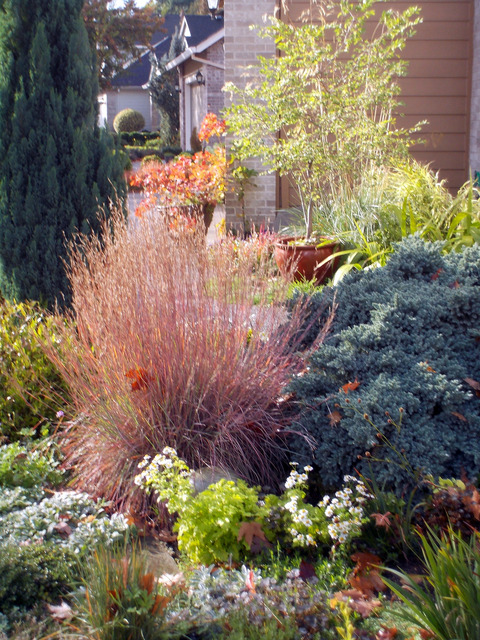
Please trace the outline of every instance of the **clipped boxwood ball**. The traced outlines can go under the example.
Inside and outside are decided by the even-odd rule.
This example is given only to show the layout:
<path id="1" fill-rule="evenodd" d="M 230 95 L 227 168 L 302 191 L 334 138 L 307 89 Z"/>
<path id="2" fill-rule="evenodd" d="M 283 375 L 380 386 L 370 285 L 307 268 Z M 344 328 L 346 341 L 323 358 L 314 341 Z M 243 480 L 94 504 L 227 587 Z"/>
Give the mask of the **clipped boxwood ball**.
<path id="1" fill-rule="evenodd" d="M 123 132 L 134 132 L 141 131 L 145 126 L 145 119 L 141 113 L 133 109 L 128 108 L 121 111 L 115 116 L 113 123 L 114 130 L 118 133 Z"/>

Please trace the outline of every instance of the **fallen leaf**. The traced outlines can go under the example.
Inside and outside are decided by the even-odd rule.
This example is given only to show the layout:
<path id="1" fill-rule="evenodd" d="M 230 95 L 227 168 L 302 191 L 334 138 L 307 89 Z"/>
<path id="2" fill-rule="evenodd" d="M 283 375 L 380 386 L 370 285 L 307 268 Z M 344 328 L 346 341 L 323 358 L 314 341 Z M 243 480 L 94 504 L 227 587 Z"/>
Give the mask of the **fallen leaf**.
<path id="1" fill-rule="evenodd" d="M 330 424 L 330 426 L 334 426 L 340 422 L 343 416 L 342 415 L 338 410 L 333 410 L 335 411 L 330 412 L 328 417 Z"/>
<path id="2" fill-rule="evenodd" d="M 374 554 L 367 552 L 358 552 L 351 555 L 352 560 L 357 563 L 348 580 L 353 589 L 360 591 L 368 598 L 381 591 L 385 590 L 386 586 L 383 581 L 380 574 L 382 570 L 377 567 L 381 564 L 381 559 Z"/>
<path id="3" fill-rule="evenodd" d="M 372 566 L 376 566 L 381 565 L 381 558 L 378 556 L 369 552 L 357 552 L 353 554 L 352 553 L 351 558 L 356 564 L 354 571 L 355 574 L 362 571 L 367 568 L 371 568 Z"/>
<path id="4" fill-rule="evenodd" d="M 472 494 L 463 494 L 462 501 L 464 505 L 472 514 L 477 520 L 480 520 L 480 495 L 478 491 L 475 487 L 472 487 Z"/>
<path id="5" fill-rule="evenodd" d="M 384 583 L 378 570 L 372 569 L 367 573 L 364 573 L 356 575 L 350 575 L 349 582 L 353 589 L 357 589 L 363 593 L 367 598 L 371 598 L 373 595 L 386 589 L 386 585 Z"/>
<path id="6" fill-rule="evenodd" d="M 359 387 L 360 383 L 359 383 L 357 378 L 356 377 L 354 382 L 349 382 L 341 387 L 341 388 L 344 392 L 346 395 L 350 391 L 356 390 Z"/>
<path id="7" fill-rule="evenodd" d="M 273 545 L 267 540 L 265 540 L 254 535 L 252 539 L 252 542 L 250 546 L 250 551 L 254 554 L 260 554 L 263 550 L 272 548 Z"/>
<path id="8" fill-rule="evenodd" d="M 313 564 L 309 563 L 302 559 L 300 563 L 299 570 L 300 571 L 299 576 L 304 582 L 307 582 L 313 578 L 317 578 L 314 566 Z"/>
<path id="9" fill-rule="evenodd" d="M 475 390 L 477 397 L 480 397 L 480 383 L 470 378 L 465 378 L 464 381 Z"/>
<path id="10" fill-rule="evenodd" d="M 438 279 L 440 275 L 443 271 L 443 269 L 439 268 L 436 272 L 436 273 L 432 275 L 431 280 L 434 281 Z"/>
<path id="11" fill-rule="evenodd" d="M 126 377 L 132 380 L 131 385 L 131 389 L 132 391 L 136 390 L 147 389 L 150 379 L 148 372 L 142 367 L 137 367 L 132 369 L 131 369 L 125 373 Z"/>
<path id="12" fill-rule="evenodd" d="M 333 609 L 338 601 L 346 602 L 350 608 L 360 614 L 364 618 L 368 617 L 377 609 L 381 607 L 381 602 L 377 599 L 367 599 L 363 593 L 356 589 L 350 589 L 341 591 L 334 594 L 334 598 L 330 601 L 330 605 Z"/>
<path id="13" fill-rule="evenodd" d="M 237 537 L 237 541 L 240 542 L 243 538 L 248 546 L 251 550 L 254 536 L 259 539 L 270 545 L 265 535 L 259 522 L 252 521 L 252 522 L 241 522 Z"/>
<path id="14" fill-rule="evenodd" d="M 252 593 L 255 593 L 256 591 L 254 580 L 254 573 L 251 569 L 248 573 L 245 583 L 246 589 Z"/>
<path id="15" fill-rule="evenodd" d="M 449 285 L 449 287 L 453 289 L 457 289 L 460 288 L 460 284 L 457 279 L 454 282 Z"/>
<path id="16" fill-rule="evenodd" d="M 430 640 L 430 639 L 435 637 L 435 634 L 432 632 L 428 630 L 424 629 L 420 629 L 419 631 L 420 637 L 421 635 L 422 640 Z"/>
<path id="17" fill-rule="evenodd" d="M 393 627 L 389 628 L 389 627 L 382 626 L 382 628 L 376 635 L 376 640 L 391 640 L 396 637 L 398 632 L 397 628 Z"/>
<path id="18" fill-rule="evenodd" d="M 452 416 L 456 417 L 460 420 L 464 422 L 468 422 L 467 421 L 466 417 L 462 415 L 462 414 L 458 412 L 452 411 L 451 414 Z"/>
<path id="19" fill-rule="evenodd" d="M 68 524 L 66 521 L 63 520 L 54 525 L 54 531 L 58 533 L 61 537 L 65 539 L 69 537 L 72 533 L 72 529 Z"/>
<path id="20" fill-rule="evenodd" d="M 380 527 L 384 527 L 387 531 L 390 529 L 392 523 L 389 517 L 391 515 L 392 515 L 389 511 L 384 514 L 376 513 L 371 514 L 370 517 L 375 519 L 375 522 L 376 526 Z"/>
<path id="21" fill-rule="evenodd" d="M 63 601 L 62 600 L 60 605 L 54 605 L 46 604 L 52 618 L 58 621 L 67 620 L 73 617 L 73 612 L 71 608 L 68 604 Z"/>

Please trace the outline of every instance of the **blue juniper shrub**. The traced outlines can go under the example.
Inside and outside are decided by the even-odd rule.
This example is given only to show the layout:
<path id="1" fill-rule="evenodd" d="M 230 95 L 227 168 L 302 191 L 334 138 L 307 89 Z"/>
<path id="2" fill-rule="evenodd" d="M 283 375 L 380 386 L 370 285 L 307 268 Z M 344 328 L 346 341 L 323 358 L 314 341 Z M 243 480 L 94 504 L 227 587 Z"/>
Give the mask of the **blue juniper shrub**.
<path id="1" fill-rule="evenodd" d="M 298 461 L 317 465 L 324 486 L 338 486 L 343 476 L 356 468 L 367 476 L 374 473 L 377 481 L 401 492 L 424 474 L 446 477 L 459 477 L 463 471 L 472 479 L 480 473 L 480 398 L 473 381 L 480 381 L 480 249 L 477 245 L 458 253 L 442 254 L 442 243 L 426 243 L 414 235 L 396 246 L 396 251 L 385 267 L 374 270 L 351 273 L 334 289 L 326 289 L 311 299 L 311 309 L 335 301 L 337 306 L 331 334 L 309 357 L 308 370 L 292 381 L 291 387 L 303 409 L 298 425 L 317 441 L 313 452 L 304 438 L 295 436 L 290 445 Z"/>

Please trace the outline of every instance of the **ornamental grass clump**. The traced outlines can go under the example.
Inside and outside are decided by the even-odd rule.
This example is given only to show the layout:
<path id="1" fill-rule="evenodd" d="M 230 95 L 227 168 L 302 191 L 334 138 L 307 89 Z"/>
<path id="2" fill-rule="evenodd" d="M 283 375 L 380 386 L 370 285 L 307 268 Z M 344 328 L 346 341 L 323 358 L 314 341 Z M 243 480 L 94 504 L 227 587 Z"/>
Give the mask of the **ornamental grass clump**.
<path id="1" fill-rule="evenodd" d="M 203 230 L 171 230 L 167 221 L 151 213 L 129 228 L 119 213 L 114 220 L 112 234 L 106 222 L 102 241 L 84 238 L 72 251 L 69 271 L 77 333 L 65 341 L 59 368 L 71 391 L 78 417 L 61 436 L 68 465 L 73 466 L 74 484 L 127 506 L 141 497 L 133 482 L 139 460 L 168 446 L 174 447 L 191 468 L 213 466 L 229 470 L 246 479 L 271 482 L 276 467 L 281 463 L 287 422 L 280 402 L 281 393 L 298 364 L 295 354 L 303 305 L 297 306 L 287 324 L 283 305 L 287 285 L 276 287 L 273 301 L 270 284 L 272 266 L 267 256 L 233 256 L 228 244 L 206 247 Z"/>

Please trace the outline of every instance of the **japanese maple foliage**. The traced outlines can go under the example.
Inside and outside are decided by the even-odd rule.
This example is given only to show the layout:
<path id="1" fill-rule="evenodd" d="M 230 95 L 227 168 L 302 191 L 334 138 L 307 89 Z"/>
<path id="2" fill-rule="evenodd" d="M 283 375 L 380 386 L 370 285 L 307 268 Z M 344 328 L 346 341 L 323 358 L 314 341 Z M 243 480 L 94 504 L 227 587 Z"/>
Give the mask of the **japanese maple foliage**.
<path id="1" fill-rule="evenodd" d="M 192 156 L 182 154 L 169 163 L 151 162 L 140 168 L 130 179 L 131 186 L 144 191 L 145 197 L 136 210 L 136 215 L 142 217 L 147 211 L 158 206 L 174 218 L 187 215 L 197 218 L 207 209 L 213 211 L 215 205 L 223 201 L 226 185 L 226 159 L 224 147 L 219 145 L 211 150 L 205 148 Z M 212 137 L 221 137 L 225 131 L 225 121 L 219 120 L 215 114 L 208 113 L 200 128 L 199 137 L 205 146 Z"/>

